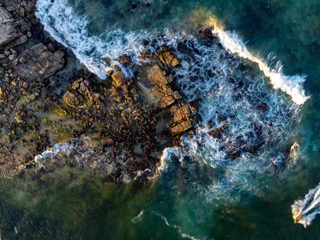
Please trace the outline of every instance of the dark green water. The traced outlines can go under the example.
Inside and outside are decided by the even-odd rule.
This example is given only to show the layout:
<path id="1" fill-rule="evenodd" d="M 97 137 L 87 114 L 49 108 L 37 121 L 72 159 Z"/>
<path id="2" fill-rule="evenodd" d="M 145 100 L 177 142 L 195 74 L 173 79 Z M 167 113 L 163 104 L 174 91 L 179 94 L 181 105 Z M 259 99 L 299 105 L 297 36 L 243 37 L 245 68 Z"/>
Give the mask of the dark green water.
<path id="1" fill-rule="evenodd" d="M 77 12 L 90 15 L 92 20 L 90 27 L 92 32 L 105 32 L 102 22 L 112 23 L 118 16 L 117 23 L 124 29 L 138 29 L 142 26 L 147 29 L 160 28 L 175 19 L 183 26 L 184 17 L 199 9 L 207 15 L 214 14 L 227 30 L 235 30 L 254 54 L 263 58 L 270 52 L 275 52 L 283 64 L 285 74 L 296 74 L 303 73 L 308 75 L 305 88 L 310 98 L 301 108 L 302 121 L 297 125 L 298 133 L 295 138 L 301 147 L 301 153 L 296 166 L 286 170 L 268 174 L 256 170 L 264 166 L 252 161 L 252 172 L 248 173 L 249 167 L 242 167 L 240 163 L 230 171 L 237 178 L 243 178 L 244 185 L 234 187 L 232 180 L 226 183 L 219 177 L 224 170 L 210 167 L 199 162 L 188 162 L 183 165 L 173 162 L 168 164 L 168 170 L 146 185 L 140 186 L 134 184 L 120 185 L 105 183 L 98 177 L 82 172 L 72 173 L 67 169 L 42 176 L 40 180 L 26 174 L 9 179 L 0 179 L 0 239 L 180 239 L 191 237 L 200 239 L 320 239 L 320 216 L 306 229 L 301 225 L 293 224 L 291 209 L 294 200 L 303 198 L 310 188 L 314 188 L 320 181 L 320 160 L 319 145 L 320 127 L 319 100 L 320 80 L 320 4 L 319 0 L 294 1 L 284 0 L 256 1 L 252 0 L 180 1 L 153 1 L 149 10 L 143 9 L 131 10 L 131 5 L 121 1 L 87 1 L 83 0 Z M 94 17 L 98 9 L 113 12 L 102 17 Z M 151 20 L 153 16 L 157 16 L 158 21 Z M 131 20 L 140 18 L 139 22 Z"/>

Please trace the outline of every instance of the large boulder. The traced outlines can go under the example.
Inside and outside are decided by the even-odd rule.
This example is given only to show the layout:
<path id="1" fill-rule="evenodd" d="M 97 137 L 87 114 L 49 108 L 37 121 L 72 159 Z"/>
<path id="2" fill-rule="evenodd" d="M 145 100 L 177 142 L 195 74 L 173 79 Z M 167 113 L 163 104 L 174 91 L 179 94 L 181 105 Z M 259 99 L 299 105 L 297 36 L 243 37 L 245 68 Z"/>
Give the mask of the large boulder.
<path id="1" fill-rule="evenodd" d="M 174 93 L 169 84 L 169 82 L 161 69 L 158 65 L 145 65 L 140 68 L 138 72 L 137 78 L 138 82 L 137 84 L 139 88 L 141 95 L 147 102 L 151 107 L 163 109 L 171 105 L 175 102 L 176 98 L 180 98 L 180 94 Z"/>
<path id="2" fill-rule="evenodd" d="M 20 61 L 14 68 L 15 72 L 22 78 L 26 80 L 31 81 L 35 79 L 44 79 L 48 78 L 64 67 L 65 60 L 64 59 L 64 53 L 61 51 L 52 52 L 43 44 L 41 43 L 36 45 L 31 48 L 26 50 L 20 54 L 17 58 L 20 59 L 24 59 L 24 61 Z"/>
<path id="3" fill-rule="evenodd" d="M 19 31 L 13 18 L 10 12 L 5 9 L 6 8 L 0 7 L 0 48 L 5 45 L 8 44 L 16 39 L 22 35 L 20 31 Z"/>

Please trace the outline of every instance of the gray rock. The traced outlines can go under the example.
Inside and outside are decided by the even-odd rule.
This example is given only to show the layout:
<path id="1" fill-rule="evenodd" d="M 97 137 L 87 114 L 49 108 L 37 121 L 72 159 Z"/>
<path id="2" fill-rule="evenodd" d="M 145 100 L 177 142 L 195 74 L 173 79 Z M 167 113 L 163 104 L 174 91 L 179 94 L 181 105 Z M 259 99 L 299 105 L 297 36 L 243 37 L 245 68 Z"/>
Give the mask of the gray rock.
<path id="1" fill-rule="evenodd" d="M 10 61 L 14 60 L 16 56 L 13 54 L 11 55 L 9 55 L 9 59 Z"/>
<path id="2" fill-rule="evenodd" d="M 64 67 L 65 60 L 64 59 L 64 53 L 61 51 L 57 51 L 53 53 L 50 51 L 48 49 L 44 44 L 41 43 L 34 46 L 30 49 L 26 50 L 17 57 L 20 61 L 14 68 L 15 72 L 22 78 L 28 81 L 33 81 L 31 80 L 39 78 L 41 79 L 45 79 L 51 76 Z"/>
<path id="3" fill-rule="evenodd" d="M 21 34 L 17 28 L 13 18 L 9 11 L 2 7 L 0 7 L 0 47 L 9 43 L 21 36 Z"/>
<path id="4" fill-rule="evenodd" d="M 20 63 L 24 64 L 25 62 L 26 64 L 27 59 L 24 57 L 20 57 L 22 58 L 19 58 Z"/>
<path id="5" fill-rule="evenodd" d="M 13 11 L 16 10 L 18 5 L 19 5 L 17 0 L 4 0 L 4 4 L 5 8 L 9 11 Z"/>

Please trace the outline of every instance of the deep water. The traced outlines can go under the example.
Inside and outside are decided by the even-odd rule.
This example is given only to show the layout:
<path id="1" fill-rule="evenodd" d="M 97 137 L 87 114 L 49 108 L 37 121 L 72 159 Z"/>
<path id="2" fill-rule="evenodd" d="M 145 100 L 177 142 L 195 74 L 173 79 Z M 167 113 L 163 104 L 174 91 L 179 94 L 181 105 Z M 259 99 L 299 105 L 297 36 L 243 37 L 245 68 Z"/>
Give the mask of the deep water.
<path id="1" fill-rule="evenodd" d="M 155 33 L 166 29 L 167 35 L 176 41 L 176 33 L 184 30 L 188 36 L 193 34 L 212 16 L 224 30 L 236 32 L 253 55 L 267 62 L 270 53 L 283 63 L 283 73 L 287 75 L 306 74 L 305 91 L 310 98 L 302 105 L 296 105 L 289 96 L 279 90 L 275 90 L 262 73 L 249 74 L 236 68 L 231 70 L 232 64 L 226 60 L 218 63 L 217 52 L 206 46 L 195 46 L 204 53 L 191 66 L 210 67 L 215 64 L 231 75 L 243 80 L 247 84 L 242 90 L 247 91 L 246 97 L 236 101 L 233 97 L 237 93 L 223 78 L 209 79 L 203 74 L 203 82 L 190 83 L 187 79 L 195 73 L 186 63 L 177 70 L 177 78 L 185 98 L 192 101 L 195 96 L 203 95 L 200 112 L 204 120 L 197 128 L 197 135 L 191 139 L 184 139 L 185 153 L 178 149 L 167 149 L 164 158 L 166 165 L 160 175 L 145 185 L 104 183 L 103 179 L 88 172 L 65 169 L 44 175 L 39 179 L 26 173 L 7 179 L 0 179 L 0 239 L 197 239 L 320 239 L 320 215 L 306 229 L 302 225 L 293 223 L 291 207 L 295 200 L 300 199 L 320 182 L 320 155 L 319 151 L 320 121 L 319 107 L 320 69 L 320 0 L 293 1 L 285 0 L 246 0 L 152 1 L 142 1 L 138 8 L 132 9 L 132 1 L 99 0 L 95 1 L 79 0 L 70 0 L 56 18 L 48 17 L 45 27 L 54 37 L 72 49 L 87 66 L 98 73 L 123 50 L 137 53 L 141 47 L 136 44 L 141 38 L 152 37 Z M 250 132 L 254 122 L 261 121 L 265 129 L 272 121 L 275 131 L 265 132 L 266 143 L 256 156 L 246 155 L 231 162 L 226 161 L 218 143 L 211 138 L 200 139 L 200 135 L 208 131 L 206 123 L 213 120 L 215 115 L 231 111 L 237 115 L 230 123 L 230 139 Z M 250 98 L 262 99 L 272 106 L 267 115 L 256 113 L 247 105 Z M 300 145 L 299 151 L 283 163 L 283 153 L 295 142 Z M 60 22 L 69 11 L 74 11 L 69 22 L 75 28 L 65 27 Z M 37 0 L 44 8 L 51 1 Z M 61 25 L 61 29 L 53 28 L 55 21 Z M 71 41 L 66 34 L 74 35 Z M 58 3 L 68 1 L 54 0 Z"/>

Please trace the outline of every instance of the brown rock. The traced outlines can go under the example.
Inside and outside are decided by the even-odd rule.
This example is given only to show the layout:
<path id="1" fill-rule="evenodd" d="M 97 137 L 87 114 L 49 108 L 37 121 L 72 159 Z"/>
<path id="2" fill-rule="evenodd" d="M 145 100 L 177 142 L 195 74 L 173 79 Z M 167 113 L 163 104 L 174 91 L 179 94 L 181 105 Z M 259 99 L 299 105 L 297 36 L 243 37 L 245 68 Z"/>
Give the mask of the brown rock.
<path id="1" fill-rule="evenodd" d="M 240 153 L 238 151 L 234 151 L 229 153 L 228 152 L 228 156 L 232 159 L 238 159 L 236 158 L 240 157 Z"/>
<path id="2" fill-rule="evenodd" d="M 169 111 L 172 117 L 172 119 L 170 123 L 170 125 L 174 125 L 178 123 L 182 122 L 190 118 L 192 118 L 193 112 L 192 107 L 188 104 L 186 104 L 182 102 L 179 103 L 174 105 L 169 109 Z"/>
<path id="3" fill-rule="evenodd" d="M 178 97 L 179 99 L 179 95 L 174 93 L 171 88 L 166 77 L 161 69 L 158 65 L 145 65 L 139 69 L 137 77 L 138 81 L 138 86 L 141 94 L 144 99 L 148 102 L 149 106 L 153 106 L 153 107 L 162 109 L 173 104 Z"/>
<path id="4" fill-rule="evenodd" d="M 131 61 L 130 57 L 126 55 L 123 55 L 119 57 L 118 60 L 120 63 L 124 63 L 124 64 L 128 63 L 132 62 Z"/>
<path id="5" fill-rule="evenodd" d="M 194 120 L 187 120 L 185 121 L 180 123 L 176 125 L 170 129 L 173 136 L 174 135 L 178 135 L 188 130 L 194 126 L 195 122 Z"/>
<path id="6" fill-rule="evenodd" d="M 204 37 L 209 38 L 207 39 L 213 40 L 214 38 L 212 31 L 210 28 L 207 27 L 205 28 L 199 32 L 201 33 L 200 34 Z"/>
<path id="7" fill-rule="evenodd" d="M 215 138 L 219 139 L 221 136 L 221 135 L 218 129 L 216 128 L 214 129 L 207 133 L 214 138 Z"/>
<path id="8" fill-rule="evenodd" d="M 119 87 L 125 84 L 126 83 L 126 79 L 124 73 L 120 71 L 118 71 L 116 72 L 111 75 L 112 81 L 112 85 L 116 86 L 114 87 Z"/>
<path id="9" fill-rule="evenodd" d="M 228 127 L 228 125 L 227 124 L 223 124 L 221 128 L 220 127 L 220 131 L 225 131 Z"/>
<path id="10" fill-rule="evenodd" d="M 113 70 L 108 70 L 106 73 L 107 76 L 110 77 L 111 77 L 112 73 L 113 75 Z"/>
<path id="11" fill-rule="evenodd" d="M 153 83 L 157 84 L 160 87 L 162 87 L 168 83 L 168 82 L 162 71 L 158 65 L 154 65 L 153 67 L 148 70 L 147 75 L 147 79 Z"/>
<path id="12" fill-rule="evenodd" d="M 91 106 L 94 100 L 94 99 L 89 89 L 87 81 L 81 78 L 76 80 L 69 86 L 69 90 L 65 92 L 64 96 L 63 94 L 63 99 L 66 104 L 71 107 L 76 108 L 83 108 Z"/>
<path id="13" fill-rule="evenodd" d="M 227 116 L 223 115 L 219 115 L 218 117 L 218 121 L 221 122 L 227 120 Z"/>
<path id="14" fill-rule="evenodd" d="M 179 63 L 179 61 L 174 54 L 170 51 L 163 51 L 159 50 L 154 54 L 154 58 L 155 60 L 160 62 L 170 67 L 174 67 L 178 65 Z"/>
<path id="15" fill-rule="evenodd" d="M 173 94 L 175 99 L 177 99 L 177 100 L 182 98 L 182 97 L 178 91 L 175 91 Z"/>
<path id="16" fill-rule="evenodd" d="M 180 64 L 179 60 L 176 58 L 174 58 L 171 62 L 171 66 L 174 67 L 175 67 Z"/>
<path id="17" fill-rule="evenodd" d="M 71 107 L 75 107 L 76 106 L 78 102 L 76 98 L 75 94 L 72 93 L 68 91 L 63 95 L 63 99 L 66 104 Z"/>

